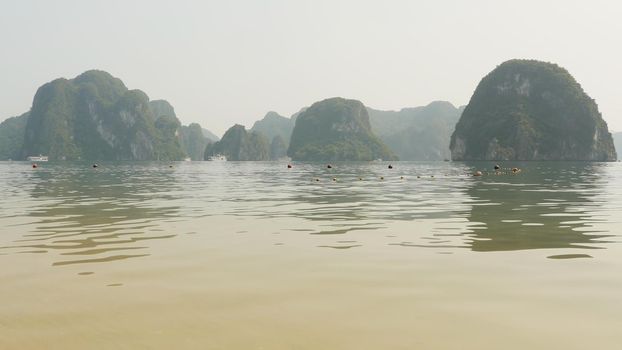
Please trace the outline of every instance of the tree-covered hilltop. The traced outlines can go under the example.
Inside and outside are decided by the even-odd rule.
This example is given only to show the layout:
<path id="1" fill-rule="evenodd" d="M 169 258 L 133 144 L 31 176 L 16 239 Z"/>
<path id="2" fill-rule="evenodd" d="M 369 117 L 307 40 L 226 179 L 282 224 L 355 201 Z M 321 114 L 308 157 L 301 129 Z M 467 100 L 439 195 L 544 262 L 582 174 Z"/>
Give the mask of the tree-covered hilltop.
<path id="1" fill-rule="evenodd" d="M 571 75 L 564 69 L 554 64 L 531 60 L 512 60 L 503 63 L 482 79 L 462 115 L 451 138 L 451 151 L 453 160 L 571 160 L 610 161 L 616 159 L 616 154 L 611 136 L 594 100 L 589 97 Z"/>
<path id="2" fill-rule="evenodd" d="M 447 101 L 436 101 L 422 107 L 406 108 L 396 111 L 383 111 L 367 108 L 370 118 L 371 129 L 392 151 L 396 153 L 400 160 L 441 160 L 450 158 L 450 152 L 449 147 L 450 139 L 463 108 L 457 108 Z"/>
<path id="3" fill-rule="evenodd" d="M 209 159 L 209 157 L 220 154 L 226 156 L 229 161 L 259 161 L 270 160 L 270 143 L 266 137 L 258 133 L 247 131 L 244 126 L 236 124 L 225 132 L 221 140 L 207 145 L 204 154 L 204 159 Z"/>
<path id="4" fill-rule="evenodd" d="M 402 160 L 441 160 L 450 158 L 449 144 L 451 135 L 463 109 L 454 107 L 450 102 L 437 101 L 423 107 L 405 108 L 399 111 L 385 111 L 377 110 L 367 107 L 372 132 L 392 151 Z M 273 140 L 271 147 L 272 159 L 278 159 L 287 156 L 279 150 L 281 140 L 275 137 L 281 138 L 287 148 L 297 117 L 306 110 L 307 106 L 289 118 L 284 117 L 275 112 L 269 112 L 260 120 L 254 123 L 251 131 L 260 133 Z"/>
<path id="5" fill-rule="evenodd" d="M 266 136 L 269 140 L 273 140 L 277 136 L 279 136 L 286 146 L 288 145 L 294 125 L 294 121 L 292 119 L 284 117 L 275 112 L 271 111 L 266 114 L 264 118 L 254 123 L 253 127 L 249 130 L 253 132 L 257 132 Z"/>
<path id="6" fill-rule="evenodd" d="M 187 127 L 182 126 L 172 106 L 165 100 L 150 101 L 147 95 L 139 90 L 128 90 L 121 80 L 103 71 L 90 70 L 73 79 L 57 79 L 40 87 L 35 95 L 31 111 L 16 119 L 12 117 L 0 125 L 0 158 L 23 159 L 30 155 L 48 155 L 51 160 L 67 159 L 112 160 L 181 160 L 188 155 L 193 159 L 202 159 L 204 149 L 209 139 L 204 133 L 212 134 L 207 130 L 203 129 L 198 124 Z"/>
<path id="7" fill-rule="evenodd" d="M 92 70 L 84 73 L 73 79 L 57 79 L 40 87 L 35 95 L 26 126 L 24 142 L 21 153 L 21 158 L 31 155 L 46 154 L 52 159 L 135 160 L 176 160 L 184 158 L 185 154 L 180 145 L 179 132 L 181 125 L 177 118 L 169 112 L 161 114 L 157 108 L 162 102 L 150 103 L 148 96 L 140 90 L 128 90 L 122 81 L 103 71 Z"/>
<path id="8" fill-rule="evenodd" d="M 0 123 L 0 160 L 20 159 L 21 151 L 23 145 L 25 129 L 29 113 L 25 113 L 20 116 L 9 118 Z"/>
<path id="9" fill-rule="evenodd" d="M 331 98 L 316 103 L 297 116 L 296 123 L 291 137 L 288 155 L 295 160 L 319 161 L 356 160 L 368 160 L 382 159 L 389 160 L 396 159 L 395 154 L 372 133 L 368 113 L 365 107 L 360 101 L 341 98 Z"/>

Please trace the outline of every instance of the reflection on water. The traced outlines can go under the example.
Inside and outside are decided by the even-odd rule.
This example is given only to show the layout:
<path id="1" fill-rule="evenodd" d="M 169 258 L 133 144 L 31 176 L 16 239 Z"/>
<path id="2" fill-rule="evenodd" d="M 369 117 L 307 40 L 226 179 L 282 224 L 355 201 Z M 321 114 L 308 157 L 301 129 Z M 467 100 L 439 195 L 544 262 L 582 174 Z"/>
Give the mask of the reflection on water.
<path id="1" fill-rule="evenodd" d="M 65 349 L 187 349 L 460 349 L 466 344 L 477 349 L 616 349 L 621 341 L 622 284 L 619 233 L 622 226 L 622 164 L 576 163 L 524 163 L 519 175 L 467 176 L 476 169 L 492 169 L 492 163 L 397 163 L 389 170 L 386 163 L 340 163 L 327 170 L 323 164 L 295 164 L 291 170 L 280 163 L 207 162 L 167 163 L 104 163 L 97 169 L 81 163 L 50 163 L 33 170 L 28 163 L 0 163 L 0 263 L 4 268 L 0 270 L 0 349 L 43 349 L 58 347 Z"/>
<path id="2" fill-rule="evenodd" d="M 474 238 L 471 242 L 471 248 L 476 251 L 497 251 L 548 248 L 603 248 L 597 243 L 606 243 L 606 238 L 613 233 L 597 229 L 594 225 L 607 220 L 597 214 L 603 204 L 599 198 L 608 180 L 605 173 L 606 165 L 600 164 L 570 163 L 553 163 L 545 164 L 541 163 L 521 164 L 526 170 L 519 175 L 501 176 L 491 176 L 473 181 L 467 192 L 469 196 L 476 199 L 478 203 L 473 205 L 468 217 L 470 221 L 484 225 L 474 227 Z"/>
<path id="3" fill-rule="evenodd" d="M 50 163 L 34 170 L 24 163 L 2 163 L 1 190 L 9 196 L 0 205 L 0 224 L 9 230 L 0 236 L 0 254 L 25 253 L 48 253 L 54 256 L 53 266 L 87 263 L 100 263 L 150 255 L 150 240 L 170 239 L 181 233 L 197 233 L 163 231 L 163 224 L 174 222 L 198 222 L 208 228 L 213 217 L 260 221 L 276 232 L 291 232 L 304 241 L 307 235 L 347 235 L 348 239 L 320 245 L 309 242 L 310 247 L 348 249 L 373 244 L 415 248 L 436 247 L 449 254 L 452 249 L 470 249 L 474 251 L 506 251 L 545 248 L 604 248 L 615 234 L 608 225 L 614 212 L 620 209 L 619 189 L 611 186 L 614 164 L 586 163 L 524 163 L 520 174 L 489 175 L 477 178 L 469 176 L 473 169 L 493 168 L 489 163 L 397 163 L 394 169 L 388 169 L 384 163 L 342 163 L 329 170 L 321 164 L 296 164 L 292 170 L 279 163 L 201 163 L 178 163 L 173 167 L 163 163 L 108 163 L 95 170 L 83 163 Z M 370 243 L 355 238 L 363 232 L 378 233 L 383 239 Z M 236 233 L 254 233 L 246 229 Z"/>
<path id="4" fill-rule="evenodd" d="M 26 174 L 15 171 L 10 183 L 16 197 L 11 200 L 22 204 L 21 213 L 6 209 L 0 220 L 8 221 L 25 214 L 29 219 L 22 223 L 8 225 L 14 231 L 26 231 L 3 248 L 16 253 L 40 253 L 51 252 L 59 256 L 53 265 L 58 266 L 83 263 L 99 263 L 149 255 L 147 240 L 173 238 L 176 234 L 158 232 L 158 222 L 174 218 L 179 209 L 166 203 L 177 186 L 173 173 L 166 168 L 122 165 L 92 169 L 86 164 L 51 164 Z M 19 193 L 16 188 L 28 188 L 27 193 Z M 19 166 L 13 163 L 11 171 Z M 27 199 L 18 197 L 27 194 Z"/>

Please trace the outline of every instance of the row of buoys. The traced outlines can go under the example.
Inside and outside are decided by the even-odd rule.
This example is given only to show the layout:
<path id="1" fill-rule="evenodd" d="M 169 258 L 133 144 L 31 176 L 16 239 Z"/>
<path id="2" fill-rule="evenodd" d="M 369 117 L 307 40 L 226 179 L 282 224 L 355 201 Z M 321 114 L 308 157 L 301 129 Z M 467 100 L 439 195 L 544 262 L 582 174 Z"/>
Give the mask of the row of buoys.
<path id="1" fill-rule="evenodd" d="M 339 181 L 338 178 L 334 177 L 330 179 L 335 182 Z M 313 181 L 317 182 L 321 181 L 321 179 L 316 177 L 316 178 L 313 179 Z M 385 176 L 381 176 L 377 178 L 380 180 L 385 180 Z M 362 177 L 358 177 L 359 182 L 360 181 L 362 181 L 365 179 Z M 400 176 L 399 179 L 401 180 L 405 180 L 405 178 L 404 176 Z M 415 177 L 419 179 L 423 177 L 420 175 Z M 435 178 L 434 174 L 430 176 L 430 178 Z"/>
<path id="2" fill-rule="evenodd" d="M 327 164 L 326 168 L 331 169 L 334 167 L 330 164 Z M 287 164 L 287 168 L 290 169 L 293 167 L 291 164 Z M 388 166 L 388 169 L 393 169 L 393 167 L 390 163 Z"/>
<path id="3" fill-rule="evenodd" d="M 501 168 L 500 164 L 495 164 L 494 169 L 496 175 L 505 174 L 500 172 Z M 518 173 L 522 171 L 520 168 L 515 167 L 511 168 L 507 168 L 514 174 Z M 478 170 L 471 175 L 478 177 L 479 176 L 483 176 L 484 174 L 482 171 Z M 32 168 L 38 168 L 38 164 L 32 162 Z M 97 168 L 100 166 L 96 163 L 92 164 L 92 168 Z M 334 167 L 330 164 L 326 164 L 328 169 L 332 169 Z M 389 164 L 387 169 L 393 169 L 393 165 Z M 290 169 L 293 167 L 291 164 L 287 164 L 287 168 Z M 169 165 L 169 168 L 173 168 L 173 165 Z M 384 180 L 383 175 L 379 179 Z M 399 179 L 405 179 L 402 175 Z M 333 181 L 337 181 L 337 179 L 333 177 Z M 434 174 L 429 177 L 434 178 Z M 363 180 L 360 176 L 358 180 Z M 315 181 L 320 181 L 317 177 Z M 422 176 L 417 176 L 418 179 Z"/>
<path id="4" fill-rule="evenodd" d="M 503 173 L 499 170 L 503 170 L 499 164 L 495 164 L 493 168 L 494 168 L 495 172 L 495 175 L 505 175 L 505 173 Z M 508 168 L 512 173 L 513 175 L 522 171 L 520 168 L 514 167 L 512 169 Z M 478 170 L 471 174 L 476 177 L 481 176 L 485 175 L 482 171 Z M 332 169 L 334 167 L 330 164 L 326 164 L 328 169 Z M 392 164 L 388 164 L 388 169 L 393 169 L 393 168 Z M 287 168 L 292 168 L 292 165 L 288 163 Z M 434 174 L 429 177 L 434 177 Z M 379 179 L 384 179 L 384 176 Z M 418 179 L 421 176 L 417 176 Z M 360 181 L 363 178 L 359 178 Z M 316 179 L 317 182 L 320 179 Z M 334 178 L 332 180 L 336 181 Z M 403 179 L 403 176 L 400 178 Z"/>
<path id="5" fill-rule="evenodd" d="M 493 173 L 496 175 L 503 175 L 507 174 L 505 172 L 501 172 L 501 170 L 503 170 L 499 164 L 495 164 L 494 168 L 493 166 L 495 172 Z M 514 168 L 506 168 L 506 170 L 510 170 L 512 174 L 516 174 L 522 171 L 523 170 L 517 167 L 512 167 Z M 473 176 L 483 176 L 484 174 L 482 171 L 478 170 L 473 173 Z"/>
<path id="6" fill-rule="evenodd" d="M 94 163 L 93 165 L 92 163 L 92 168 L 97 168 L 100 166 L 96 163 Z M 32 168 L 38 168 L 38 164 L 34 163 L 32 163 Z"/>

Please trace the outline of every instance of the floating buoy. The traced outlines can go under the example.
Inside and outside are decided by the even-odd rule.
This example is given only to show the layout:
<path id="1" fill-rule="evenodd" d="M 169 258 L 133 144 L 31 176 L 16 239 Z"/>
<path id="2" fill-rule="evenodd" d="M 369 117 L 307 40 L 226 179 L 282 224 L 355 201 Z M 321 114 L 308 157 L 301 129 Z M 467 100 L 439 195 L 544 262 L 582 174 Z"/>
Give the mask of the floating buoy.
<path id="1" fill-rule="evenodd" d="M 481 171 L 475 171 L 473 174 L 473 176 L 481 176 L 483 175 Z"/>
<path id="2" fill-rule="evenodd" d="M 332 178 L 332 181 L 337 181 L 337 178 Z"/>
<path id="3" fill-rule="evenodd" d="M 380 180 L 384 180 L 384 177 L 382 176 L 381 175 Z"/>
<path id="4" fill-rule="evenodd" d="M 361 177 L 358 178 L 360 182 L 361 181 L 364 179 Z"/>
<path id="5" fill-rule="evenodd" d="M 39 166 L 35 163 L 33 163 L 32 166 L 32 168 L 36 168 Z"/>
<path id="6" fill-rule="evenodd" d="M 405 178 L 402 176 L 399 178 L 403 180 Z"/>
<path id="7" fill-rule="evenodd" d="M 315 181 L 318 182 L 321 180 L 319 178 L 315 178 Z"/>
<path id="8" fill-rule="evenodd" d="M 393 167 L 390 163 L 388 166 L 388 169 L 393 169 Z"/>
<path id="9" fill-rule="evenodd" d="M 328 169 L 331 169 L 332 167 L 331 163 L 330 165 L 329 163 L 327 166 Z"/>
<path id="10" fill-rule="evenodd" d="M 288 163 L 287 168 L 292 168 L 292 166 L 293 165 L 289 164 Z"/>
<path id="11" fill-rule="evenodd" d="M 417 176 L 417 178 L 420 178 L 420 176 Z"/>
<path id="12" fill-rule="evenodd" d="M 169 168 L 173 168 L 173 165 L 169 165 Z"/>

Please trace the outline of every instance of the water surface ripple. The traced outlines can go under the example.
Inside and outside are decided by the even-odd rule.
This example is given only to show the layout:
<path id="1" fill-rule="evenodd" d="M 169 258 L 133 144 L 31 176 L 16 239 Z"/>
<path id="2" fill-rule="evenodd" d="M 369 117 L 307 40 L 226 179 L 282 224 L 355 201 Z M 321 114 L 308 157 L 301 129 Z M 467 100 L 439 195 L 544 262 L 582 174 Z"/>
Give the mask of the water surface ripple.
<path id="1" fill-rule="evenodd" d="M 152 240 L 174 239 L 179 234 L 198 232 L 169 229 L 193 222 L 209 224 L 211 219 L 254 220 L 278 233 L 298 234 L 302 242 L 311 235 L 348 235 L 348 239 L 335 239 L 333 243 L 320 245 L 309 239 L 309 247 L 348 249 L 373 244 L 403 248 L 433 248 L 444 254 L 456 249 L 469 249 L 473 251 L 509 251 L 545 248 L 551 249 L 572 248 L 582 253 L 554 255 L 552 259 L 589 257 L 589 250 L 603 248 L 619 240 L 620 214 L 622 210 L 621 167 L 618 163 L 557 162 L 510 164 L 524 169 L 518 175 L 505 170 L 500 174 L 492 173 L 492 163 L 450 163 L 398 162 L 389 170 L 386 163 L 336 163 L 331 170 L 319 163 L 295 163 L 292 170 L 277 162 L 102 163 L 96 170 L 83 163 L 46 163 L 34 170 L 24 162 L 2 162 L 0 166 L 0 189 L 5 196 L 0 205 L 0 254 L 51 254 L 55 266 L 113 261 L 150 255 Z M 365 238 L 377 232 L 381 239 L 361 240 L 355 238 L 366 232 Z M 476 168 L 486 170 L 483 177 L 469 176 Z"/>

